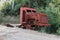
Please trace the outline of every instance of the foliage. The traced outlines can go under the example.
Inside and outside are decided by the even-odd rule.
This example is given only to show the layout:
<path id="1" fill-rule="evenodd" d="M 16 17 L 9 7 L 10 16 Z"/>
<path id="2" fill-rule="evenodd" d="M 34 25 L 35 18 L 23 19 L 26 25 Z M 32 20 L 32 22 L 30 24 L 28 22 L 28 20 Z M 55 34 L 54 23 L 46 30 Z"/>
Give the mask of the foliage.
<path id="1" fill-rule="evenodd" d="M 4 9 L 3 7 L 2 11 L 4 14 L 5 15 L 12 15 L 10 16 L 15 15 L 13 16 L 19 15 L 19 13 L 20 7 L 27 3 L 28 3 L 28 6 L 31 7 L 36 7 L 36 8 L 41 6 L 41 7 L 45 8 L 47 6 L 45 6 L 47 2 L 46 2 L 43 0 L 44 1 L 40 0 L 40 3 L 39 0 L 17 0 L 19 1 L 15 0 L 14 1 L 14 8 L 12 10 L 12 4 L 6 3 L 8 4 L 4 4 Z M 42 4 L 42 2 L 43 2 L 43 3 Z"/>
<path id="2" fill-rule="evenodd" d="M 0 23 L 4 22 L 3 21 L 3 14 L 0 10 Z"/>
<path id="3" fill-rule="evenodd" d="M 49 22 L 51 25 L 51 27 L 46 27 L 46 30 L 49 30 L 46 32 L 52 33 L 56 33 L 56 31 L 57 31 L 60 24 L 60 20 L 59 22 L 60 18 L 59 15 L 60 17 L 60 8 L 58 4 L 59 4 L 56 0 L 55 4 L 53 1 L 51 1 L 48 6 L 45 7 L 45 9 L 41 8 L 37 8 L 37 10 L 41 11 L 40 12 L 48 14 Z"/>
<path id="4" fill-rule="evenodd" d="M 60 34 L 60 28 L 58 28 L 57 33 L 59 36 Z"/>
<path id="5" fill-rule="evenodd" d="M 4 4 L 4 8 L 1 10 L 4 14 L 6 17 L 6 15 L 15 16 L 19 15 L 19 11 L 21 6 L 21 4 L 15 5 L 13 10 L 12 8 L 12 5 L 8 3 L 9 4 Z"/>

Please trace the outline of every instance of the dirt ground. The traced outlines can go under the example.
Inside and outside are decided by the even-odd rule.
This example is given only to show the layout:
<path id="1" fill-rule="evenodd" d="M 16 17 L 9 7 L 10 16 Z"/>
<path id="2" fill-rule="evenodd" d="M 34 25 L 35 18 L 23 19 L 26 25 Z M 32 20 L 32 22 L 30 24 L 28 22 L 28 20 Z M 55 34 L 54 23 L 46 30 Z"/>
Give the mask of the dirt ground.
<path id="1" fill-rule="evenodd" d="M 17 28 L 17 27 L 12 28 L 0 25 L 0 40 L 60 40 L 60 36 L 55 35 L 51 34 L 41 33 L 37 31 L 26 29 Z"/>

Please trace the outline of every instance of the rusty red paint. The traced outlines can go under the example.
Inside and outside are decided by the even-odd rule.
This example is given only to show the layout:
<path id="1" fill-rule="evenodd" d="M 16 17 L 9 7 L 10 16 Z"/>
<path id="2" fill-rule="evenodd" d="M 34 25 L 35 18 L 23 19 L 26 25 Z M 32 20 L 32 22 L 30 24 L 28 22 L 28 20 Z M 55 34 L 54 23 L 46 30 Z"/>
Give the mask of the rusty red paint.
<path id="1" fill-rule="evenodd" d="M 20 10 L 20 24 L 23 24 L 25 21 L 26 25 L 31 25 L 29 26 L 33 25 L 44 26 L 50 26 L 49 22 L 48 24 L 48 19 L 47 14 L 44 14 L 36 11 L 35 9 L 26 7 L 21 7 Z"/>

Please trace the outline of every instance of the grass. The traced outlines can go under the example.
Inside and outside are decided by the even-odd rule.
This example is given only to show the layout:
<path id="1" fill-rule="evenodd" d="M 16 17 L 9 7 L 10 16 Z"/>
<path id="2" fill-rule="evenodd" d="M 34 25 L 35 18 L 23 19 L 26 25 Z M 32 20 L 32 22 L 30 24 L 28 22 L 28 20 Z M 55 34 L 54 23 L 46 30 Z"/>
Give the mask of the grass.
<path id="1" fill-rule="evenodd" d="M 0 23 L 4 23 L 2 24 L 7 23 L 15 23 L 13 24 L 19 23 L 19 16 L 14 17 L 16 16 L 4 16 L 6 17 L 1 16 L 0 19 Z"/>

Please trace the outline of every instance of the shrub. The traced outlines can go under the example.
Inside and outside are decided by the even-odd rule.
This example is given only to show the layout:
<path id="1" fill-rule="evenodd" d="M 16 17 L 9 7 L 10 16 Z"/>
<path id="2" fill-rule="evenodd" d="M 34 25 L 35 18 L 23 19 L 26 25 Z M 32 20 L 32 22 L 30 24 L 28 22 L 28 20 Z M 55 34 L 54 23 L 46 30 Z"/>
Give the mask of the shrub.
<path id="1" fill-rule="evenodd" d="M 4 22 L 3 21 L 3 14 L 0 10 L 0 23 Z"/>
<path id="2" fill-rule="evenodd" d="M 49 27 L 46 27 L 46 32 L 49 33 L 56 33 L 56 32 L 58 28 L 56 25 L 57 24 L 53 24 Z"/>
<path id="3" fill-rule="evenodd" d="M 60 34 L 60 28 L 58 28 L 57 33 L 59 36 Z"/>

